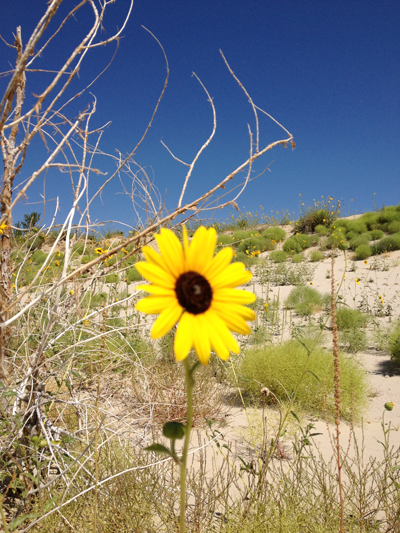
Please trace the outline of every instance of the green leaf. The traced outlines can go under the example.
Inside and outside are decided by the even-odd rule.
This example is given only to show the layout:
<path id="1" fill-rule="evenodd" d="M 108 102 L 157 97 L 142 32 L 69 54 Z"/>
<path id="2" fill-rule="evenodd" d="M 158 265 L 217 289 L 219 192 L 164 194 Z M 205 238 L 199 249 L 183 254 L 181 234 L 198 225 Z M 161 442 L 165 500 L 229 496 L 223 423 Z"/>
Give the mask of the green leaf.
<path id="1" fill-rule="evenodd" d="M 163 429 L 163 435 L 167 438 L 174 440 L 179 440 L 183 438 L 185 434 L 186 430 L 186 427 L 181 423 L 177 422 L 168 422 L 164 424 Z"/>
<path id="2" fill-rule="evenodd" d="M 320 381 L 320 380 L 316 374 L 310 370 L 308 370 L 307 369 L 306 374 L 307 372 L 311 374 L 316 378 L 319 383 Z"/>
<path id="3" fill-rule="evenodd" d="M 17 396 L 17 392 L 13 391 L 6 391 L 1 393 L 1 397 Z"/>
<path id="4" fill-rule="evenodd" d="M 296 413 L 294 411 L 290 411 L 290 412 L 292 415 L 299 423 L 300 425 L 300 420 Z"/>
<path id="5" fill-rule="evenodd" d="M 36 518 L 40 515 L 36 513 L 32 513 L 27 515 L 21 516 L 10 522 L 9 527 L 9 531 L 14 531 L 16 528 L 27 520 L 31 518 Z"/>
<path id="6" fill-rule="evenodd" d="M 164 446 L 160 444 L 156 443 L 153 444 L 145 448 L 146 451 L 153 451 L 157 453 L 161 453 L 166 454 L 172 457 L 176 458 L 176 455 L 170 450 Z"/>
<path id="7" fill-rule="evenodd" d="M 399 469 L 400 469 L 400 465 L 397 465 L 393 467 L 392 470 L 395 471 Z"/>

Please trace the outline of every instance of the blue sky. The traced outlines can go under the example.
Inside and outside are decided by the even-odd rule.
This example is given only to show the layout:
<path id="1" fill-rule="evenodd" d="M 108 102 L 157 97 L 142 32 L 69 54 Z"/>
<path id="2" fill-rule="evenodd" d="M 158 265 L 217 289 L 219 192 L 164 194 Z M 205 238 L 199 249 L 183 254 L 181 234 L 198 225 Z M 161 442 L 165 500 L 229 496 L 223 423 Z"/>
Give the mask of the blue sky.
<path id="1" fill-rule="evenodd" d="M 373 210 L 375 198 L 377 207 L 400 203 L 400 76 L 399 3 L 394 1 L 350 0 L 346 2 L 242 0 L 135 0 L 132 15 L 125 29 L 112 65 L 89 90 L 97 97 L 97 113 L 91 121 L 97 128 L 111 120 L 103 136 L 101 147 L 107 153 L 128 153 L 139 140 L 149 120 L 163 85 L 166 72 L 163 56 L 156 42 L 141 26 L 148 28 L 162 43 L 169 61 L 170 80 L 158 113 L 146 139 L 134 157 L 153 176 L 168 209 L 176 206 L 186 169 L 171 158 L 160 142 L 161 138 L 180 159 L 190 161 L 212 130 L 211 106 L 192 72 L 201 79 L 213 99 L 217 114 L 217 131 L 212 143 L 202 155 L 188 186 L 185 203 L 199 196 L 228 174 L 246 159 L 249 151 L 248 123 L 254 132 L 254 118 L 246 98 L 227 70 L 220 55 L 221 50 L 257 105 L 272 115 L 294 135 L 296 150 L 276 148 L 254 166 L 254 175 L 271 163 L 269 171 L 249 185 L 238 203 L 243 210 L 256 211 L 261 204 L 266 212 L 287 210 L 299 212 L 299 192 L 306 204 L 327 195 L 343 200 L 346 212 Z M 3 0 L 0 33 L 9 43 L 17 25 L 21 24 L 24 43 L 46 7 L 46 1 Z M 130 201 L 123 193 L 117 177 L 105 190 L 101 200 L 94 204 L 91 213 L 92 220 L 116 220 L 134 225 L 136 218 Z M 68 46 L 86 31 L 91 15 L 86 5 L 66 26 L 64 33 L 40 59 L 39 68 L 56 68 L 66 56 Z M 74 80 L 72 90 L 79 91 L 104 68 L 114 53 L 115 45 L 95 50 L 83 64 L 79 77 Z M 61 209 L 58 221 L 67 214 L 70 197 L 69 177 L 51 172 L 46 178 L 46 198 L 60 197 Z M 109 9 L 109 16 L 105 18 L 103 37 L 122 25 L 129 1 L 118 0 Z M 35 204 L 43 190 L 42 179 L 28 193 L 28 200 L 17 207 L 14 220 L 33 210 L 43 211 L 42 205 Z M 32 146 L 20 178 L 25 180 L 47 153 L 39 139 Z M 260 119 L 261 145 L 283 138 L 283 132 L 266 117 Z M 27 81 L 27 104 L 38 93 L 46 80 L 45 75 L 31 74 Z M 69 108 L 72 118 L 94 99 L 87 91 Z M 12 51 L 1 43 L 0 66 L 3 72 L 13 60 Z M 99 156 L 96 166 L 110 173 L 115 164 Z M 99 176 L 91 180 L 92 190 L 104 180 Z M 54 202 L 48 202 L 46 221 L 50 220 Z M 3 93 L 8 77 L 2 77 L 0 83 Z M 216 216 L 224 218 L 229 212 L 218 212 Z"/>

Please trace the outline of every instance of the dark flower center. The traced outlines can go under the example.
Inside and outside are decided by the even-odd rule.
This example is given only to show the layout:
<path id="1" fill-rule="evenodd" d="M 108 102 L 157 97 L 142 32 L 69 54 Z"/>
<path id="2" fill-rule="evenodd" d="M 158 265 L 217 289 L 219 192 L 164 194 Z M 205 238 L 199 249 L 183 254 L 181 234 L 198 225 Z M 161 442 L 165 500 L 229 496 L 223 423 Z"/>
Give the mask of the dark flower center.
<path id="1" fill-rule="evenodd" d="M 210 307 L 212 299 L 212 289 L 206 278 L 195 272 L 189 271 L 182 274 L 176 281 L 175 290 L 179 304 L 189 312 L 195 315 L 206 312 L 205 311 Z"/>

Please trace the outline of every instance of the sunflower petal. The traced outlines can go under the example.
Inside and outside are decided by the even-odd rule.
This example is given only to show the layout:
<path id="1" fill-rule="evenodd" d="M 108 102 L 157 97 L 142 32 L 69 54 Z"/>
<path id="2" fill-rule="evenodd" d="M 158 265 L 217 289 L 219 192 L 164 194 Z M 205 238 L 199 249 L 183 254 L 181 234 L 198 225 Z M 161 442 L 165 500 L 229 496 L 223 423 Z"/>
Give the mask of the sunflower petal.
<path id="1" fill-rule="evenodd" d="M 195 233 L 191 242 L 186 256 L 187 260 L 187 269 L 203 274 L 206 272 L 210 265 L 215 250 L 217 235 L 214 228 L 205 229 L 202 225 Z"/>
<path id="2" fill-rule="evenodd" d="M 182 246 L 179 240 L 171 230 L 164 228 L 160 231 L 160 235 L 155 235 L 162 257 L 169 272 L 176 278 L 182 274 L 184 270 L 184 256 Z"/>
<path id="3" fill-rule="evenodd" d="M 221 317 L 223 317 L 225 313 L 233 314 L 237 315 L 247 321 L 251 321 L 255 320 L 256 316 L 253 310 L 248 307 L 237 304 L 213 302 L 213 308 L 218 312 Z"/>
<path id="4" fill-rule="evenodd" d="M 165 270 L 166 267 L 162 257 L 150 246 L 142 246 L 142 251 L 144 255 L 147 262 L 158 266 L 164 270 Z"/>
<path id="5" fill-rule="evenodd" d="M 238 286 L 248 282 L 252 278 L 252 274 L 250 271 L 246 271 L 243 263 L 238 262 L 229 265 L 225 270 L 218 275 L 211 279 L 210 278 L 210 283 L 213 289 L 226 288 L 230 288 Z"/>
<path id="6" fill-rule="evenodd" d="M 217 276 L 226 269 L 226 268 L 230 263 L 232 259 L 233 255 L 233 251 L 231 247 L 226 247 L 219 251 L 213 259 L 211 265 L 204 274 L 206 275 L 208 279 L 212 280 L 212 278 Z"/>
<path id="7" fill-rule="evenodd" d="M 189 248 L 189 242 L 187 230 L 185 225 L 183 223 L 183 243 L 184 255 L 186 259 Z"/>
<path id="8" fill-rule="evenodd" d="M 159 338 L 165 335 L 176 323 L 179 319 L 183 311 L 182 307 L 176 303 L 175 305 L 167 308 L 163 310 L 154 323 L 151 332 L 151 338 L 155 339 Z"/>
<path id="9" fill-rule="evenodd" d="M 140 285 L 135 287 L 135 290 L 142 290 L 151 294 L 159 296 L 168 296 L 172 297 L 176 296 L 175 290 L 171 289 L 164 288 L 157 285 L 148 284 L 146 285 Z"/>
<path id="10" fill-rule="evenodd" d="M 243 309 L 248 309 L 244 307 L 240 306 L 233 306 L 225 304 L 221 304 L 215 303 L 212 308 L 229 329 L 234 332 L 247 335 L 251 333 L 251 330 L 241 312 L 239 312 Z M 248 320 L 252 320 L 254 318 L 248 318 Z M 253 313 L 250 309 L 248 310 Z M 245 310 L 244 314 L 247 312 Z"/>
<path id="11" fill-rule="evenodd" d="M 248 291 L 229 288 L 217 289 L 219 290 L 214 291 L 213 297 L 213 301 L 225 303 L 246 304 L 253 303 L 256 299 L 256 295 Z"/>
<path id="12" fill-rule="evenodd" d="M 211 343 L 218 356 L 223 360 L 227 360 L 229 357 L 229 351 L 231 350 L 235 353 L 239 353 L 239 347 L 226 325 L 219 317 L 216 313 L 211 311 L 204 314 L 207 321 L 207 326 L 209 330 Z"/>
<path id="13" fill-rule="evenodd" d="M 157 285 L 170 289 L 174 289 L 176 280 L 172 276 L 170 273 L 158 266 L 150 263 L 144 262 L 138 262 L 135 266 L 138 271 L 144 278 Z"/>
<path id="14" fill-rule="evenodd" d="M 169 307 L 176 305 L 176 298 L 172 298 L 167 296 L 149 296 L 138 301 L 135 307 L 138 311 L 143 312 L 147 314 L 158 314 L 160 313 Z"/>
<path id="15" fill-rule="evenodd" d="M 177 361 L 181 361 L 186 358 L 193 344 L 193 337 L 192 333 L 194 328 L 194 322 L 193 324 L 194 315 L 184 312 L 180 320 L 175 337 L 174 344 L 174 348 L 175 356 Z"/>
<path id="16" fill-rule="evenodd" d="M 193 344 L 198 357 L 200 361 L 203 365 L 207 365 L 210 357 L 211 347 L 207 322 L 203 314 L 199 314 L 194 317 L 193 340 Z"/>

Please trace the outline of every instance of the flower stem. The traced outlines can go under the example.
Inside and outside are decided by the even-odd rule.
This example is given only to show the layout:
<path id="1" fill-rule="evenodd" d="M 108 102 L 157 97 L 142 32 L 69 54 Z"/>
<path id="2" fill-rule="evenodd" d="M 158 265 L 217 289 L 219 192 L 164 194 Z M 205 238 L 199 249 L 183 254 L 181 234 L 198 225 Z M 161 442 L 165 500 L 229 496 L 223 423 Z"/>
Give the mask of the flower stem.
<path id="1" fill-rule="evenodd" d="M 181 467 L 180 484 L 181 497 L 180 502 L 180 533 L 186 533 L 186 473 L 187 458 L 190 439 L 190 434 L 192 426 L 193 410 L 193 403 L 192 399 L 193 387 L 194 382 L 191 369 L 190 369 L 188 357 L 184 359 L 186 384 L 187 400 L 187 422 L 183 450 L 180 465 Z"/>

